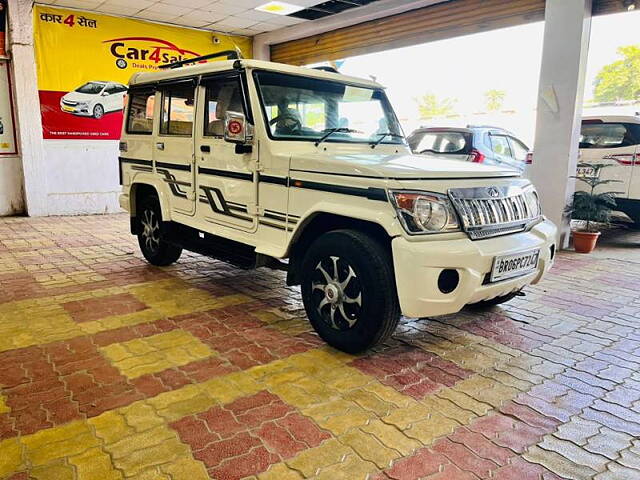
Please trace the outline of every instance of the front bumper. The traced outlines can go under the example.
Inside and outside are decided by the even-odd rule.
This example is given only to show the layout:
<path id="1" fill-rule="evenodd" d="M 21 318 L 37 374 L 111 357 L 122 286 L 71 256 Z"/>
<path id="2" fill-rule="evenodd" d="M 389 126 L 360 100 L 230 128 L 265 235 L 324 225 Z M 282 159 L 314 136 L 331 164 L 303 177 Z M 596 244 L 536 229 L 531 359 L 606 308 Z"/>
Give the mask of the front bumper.
<path id="1" fill-rule="evenodd" d="M 90 111 L 89 106 L 85 107 L 70 106 L 62 104 L 60 106 L 61 111 L 72 114 L 82 116 L 91 116 L 94 114 Z"/>
<path id="2" fill-rule="evenodd" d="M 420 317 L 442 315 L 458 312 L 468 304 L 490 299 L 516 291 L 527 285 L 537 283 L 550 268 L 553 262 L 552 255 L 555 245 L 557 228 L 550 221 L 544 220 L 528 231 L 484 240 L 471 241 L 468 237 L 452 240 L 433 240 L 413 242 L 401 237 L 394 238 L 392 242 L 393 257 L 398 295 L 403 316 Z M 534 271 L 518 277 L 492 283 L 484 281 L 491 270 L 494 257 L 522 252 L 540 248 L 538 268 Z M 459 275 L 459 283 L 451 293 L 442 293 L 438 286 L 438 278 L 443 269 L 456 269 Z"/>

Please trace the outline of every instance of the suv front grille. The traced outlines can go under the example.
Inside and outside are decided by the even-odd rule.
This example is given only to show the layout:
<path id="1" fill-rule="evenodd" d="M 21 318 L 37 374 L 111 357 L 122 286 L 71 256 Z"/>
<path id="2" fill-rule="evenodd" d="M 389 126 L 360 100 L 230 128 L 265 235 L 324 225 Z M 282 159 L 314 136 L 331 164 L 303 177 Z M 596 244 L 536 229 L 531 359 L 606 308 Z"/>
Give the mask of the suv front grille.
<path id="1" fill-rule="evenodd" d="M 449 189 L 449 195 L 455 208 L 462 221 L 463 228 L 472 239 L 480 239 L 522 231 L 540 218 L 540 209 L 536 195 L 532 189 L 526 191 L 519 187 L 513 186 L 509 187 L 486 187 Z"/>

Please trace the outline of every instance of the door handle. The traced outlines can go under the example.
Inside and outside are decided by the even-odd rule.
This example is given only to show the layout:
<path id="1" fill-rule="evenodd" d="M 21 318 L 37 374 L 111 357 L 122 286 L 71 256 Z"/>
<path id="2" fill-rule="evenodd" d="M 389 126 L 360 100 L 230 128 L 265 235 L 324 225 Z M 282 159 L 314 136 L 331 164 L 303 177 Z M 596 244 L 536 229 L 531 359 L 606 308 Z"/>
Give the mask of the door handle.
<path id="1" fill-rule="evenodd" d="M 201 145 L 200 147 L 200 151 L 204 153 L 210 153 L 211 151 L 211 147 L 208 145 Z"/>
<path id="2" fill-rule="evenodd" d="M 156 144 L 156 148 L 159 150 L 164 150 L 164 142 L 157 142 Z"/>

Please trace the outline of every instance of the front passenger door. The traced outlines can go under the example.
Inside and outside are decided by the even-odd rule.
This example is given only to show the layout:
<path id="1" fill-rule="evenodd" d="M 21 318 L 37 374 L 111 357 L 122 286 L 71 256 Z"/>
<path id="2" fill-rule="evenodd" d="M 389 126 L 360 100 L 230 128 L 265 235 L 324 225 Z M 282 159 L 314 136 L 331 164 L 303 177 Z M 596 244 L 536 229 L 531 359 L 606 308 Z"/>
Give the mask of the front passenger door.
<path id="1" fill-rule="evenodd" d="M 224 140 L 225 116 L 227 112 L 243 113 L 246 117 L 244 96 L 240 74 L 233 72 L 202 79 L 200 89 L 200 102 L 198 106 L 198 121 L 196 129 L 197 185 L 197 206 L 198 216 L 209 222 L 251 232 L 255 231 L 257 224 L 257 177 L 256 168 L 258 155 L 257 148 L 247 153 L 236 153 L 236 145 Z"/>

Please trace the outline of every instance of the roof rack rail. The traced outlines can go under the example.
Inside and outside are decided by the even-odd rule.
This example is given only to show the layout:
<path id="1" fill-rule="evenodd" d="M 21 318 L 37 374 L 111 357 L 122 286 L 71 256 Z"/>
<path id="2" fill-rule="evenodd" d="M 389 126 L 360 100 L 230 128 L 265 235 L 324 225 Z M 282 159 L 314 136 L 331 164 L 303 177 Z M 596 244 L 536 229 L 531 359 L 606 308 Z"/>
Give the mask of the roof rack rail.
<path id="1" fill-rule="evenodd" d="M 335 73 L 339 73 L 339 71 L 335 68 L 331 66 L 317 66 L 315 67 L 311 67 L 314 69 L 328 72 Z"/>
<path id="2" fill-rule="evenodd" d="M 210 59 L 224 57 L 228 60 L 237 60 L 242 58 L 241 54 L 235 50 L 226 50 L 224 51 L 218 52 L 202 56 L 195 57 L 159 66 L 160 69 L 173 69 L 181 67 L 188 64 L 195 63 Z"/>

